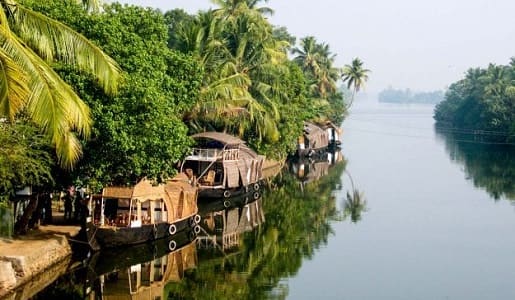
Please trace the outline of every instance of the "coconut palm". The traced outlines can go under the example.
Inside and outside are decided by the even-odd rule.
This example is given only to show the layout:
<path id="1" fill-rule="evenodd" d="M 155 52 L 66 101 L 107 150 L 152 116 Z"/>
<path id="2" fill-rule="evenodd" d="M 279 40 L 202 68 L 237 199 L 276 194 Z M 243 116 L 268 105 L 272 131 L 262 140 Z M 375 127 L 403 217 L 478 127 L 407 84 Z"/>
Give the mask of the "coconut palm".
<path id="1" fill-rule="evenodd" d="M 354 101 L 355 95 L 364 85 L 368 79 L 368 73 L 370 73 L 370 70 L 363 68 L 363 62 L 358 58 L 354 58 L 350 65 L 345 65 L 342 71 L 342 77 L 343 81 L 347 83 L 347 88 L 351 89 L 351 86 L 353 91 L 351 100 L 347 107 L 348 108 L 351 106 L 353 101 Z"/>
<path id="2" fill-rule="evenodd" d="M 84 37 L 63 24 L 27 8 L 13 0 L 0 0 L 0 90 L 0 116 L 13 122 L 19 113 L 24 113 L 30 117 L 50 139 L 56 150 L 57 157 L 61 166 L 71 168 L 81 155 L 81 149 L 79 141 L 75 133 L 88 137 L 92 121 L 90 115 L 89 109 L 69 85 L 65 83 L 51 67 L 51 63 L 57 60 L 73 65 L 82 70 L 93 74 L 106 92 L 111 94 L 116 92 L 120 75 L 120 70 L 117 64 L 96 46 Z"/>
<path id="3" fill-rule="evenodd" d="M 339 77 L 338 69 L 333 67 L 335 56 L 330 50 L 328 45 L 324 43 L 318 43 L 312 35 L 301 39 L 301 47 L 296 47 L 291 51 L 295 56 L 294 61 L 298 63 L 307 75 L 308 79 L 312 80 L 311 88 L 315 97 L 326 99 L 328 95 L 336 91 L 336 82 Z"/>
<path id="4" fill-rule="evenodd" d="M 272 16 L 274 12 L 271 8 L 267 7 L 258 7 L 259 2 L 268 2 L 268 0 L 212 0 L 211 2 L 218 5 L 220 8 L 215 11 L 219 12 L 227 17 L 236 15 L 243 11 L 243 13 L 249 13 L 244 11 L 249 9 L 262 15 Z"/>

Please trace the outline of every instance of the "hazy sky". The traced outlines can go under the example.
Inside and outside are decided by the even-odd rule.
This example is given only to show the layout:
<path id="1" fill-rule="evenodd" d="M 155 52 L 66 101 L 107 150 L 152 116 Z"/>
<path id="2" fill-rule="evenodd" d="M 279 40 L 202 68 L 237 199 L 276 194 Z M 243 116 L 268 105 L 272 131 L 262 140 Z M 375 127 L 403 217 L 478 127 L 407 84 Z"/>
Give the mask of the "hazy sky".
<path id="1" fill-rule="evenodd" d="M 487 66 L 491 62 L 499 64 L 508 64 L 510 57 L 515 56 L 515 0 L 361 0 L 356 1 L 338 0 L 293 1 L 271 0 L 261 5 L 275 9 L 275 14 L 270 19 L 272 24 L 287 27 L 289 32 L 298 38 L 310 35 L 315 36 L 319 42 L 324 42 L 329 44 L 333 53 L 337 54 L 336 63 L 339 67 L 350 62 L 355 57 L 360 57 L 365 63 L 365 67 L 372 70 L 366 91 L 376 92 L 390 85 L 395 88 L 410 88 L 418 91 L 441 89 L 461 78 L 466 70 L 471 67 Z M 164 11 L 180 8 L 192 13 L 215 6 L 208 0 L 124 0 L 119 2 L 155 7 Z"/>

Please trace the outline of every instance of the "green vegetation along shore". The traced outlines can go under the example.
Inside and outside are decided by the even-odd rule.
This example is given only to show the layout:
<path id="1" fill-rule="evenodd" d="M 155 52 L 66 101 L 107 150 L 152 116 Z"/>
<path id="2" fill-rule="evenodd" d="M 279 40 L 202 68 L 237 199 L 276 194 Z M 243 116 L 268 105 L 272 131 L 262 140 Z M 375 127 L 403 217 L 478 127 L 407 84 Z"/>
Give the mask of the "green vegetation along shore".
<path id="1" fill-rule="evenodd" d="M 267 1 L 216 1 L 217 9 L 190 14 L 180 9 L 163 12 L 156 9 L 96 1 L 60 0 L 45 1 L 27 0 L 12 1 L 0 0 L 0 21 L 10 26 L 0 33 L 0 74 L 4 80 L 0 84 L 0 137 L 5 150 L 0 153 L 0 201 L 7 201 L 17 190 L 30 185 L 36 195 L 64 189 L 70 186 L 88 186 L 94 193 L 106 185 L 132 184 L 143 178 L 161 181 L 174 175 L 180 162 L 192 145 L 191 134 L 208 130 L 226 132 L 240 137 L 259 153 L 273 159 L 283 159 L 295 151 L 297 139 L 302 133 L 304 121 L 342 123 L 352 100 L 341 93 L 339 80 L 356 93 L 369 77 L 362 61 L 357 58 L 343 68 L 335 66 L 335 55 L 329 45 L 311 36 L 299 38 L 292 36 L 285 27 L 274 26 L 267 18 L 273 11 L 260 5 Z M 38 206 L 35 202 L 28 205 L 27 214 Z M 21 233 L 27 229 L 24 225 L 16 230 Z M 22 223 L 27 225 L 29 218 L 26 214 Z"/>
<path id="2" fill-rule="evenodd" d="M 444 98 L 444 91 L 420 92 L 414 92 L 409 89 L 403 90 L 398 89 L 394 89 L 390 87 L 390 88 L 384 90 L 379 93 L 378 98 L 379 102 L 394 103 L 406 103 L 435 104 L 441 102 Z"/>
<path id="3" fill-rule="evenodd" d="M 515 141 L 515 58 L 512 58 L 508 65 L 497 65 L 491 64 L 486 68 L 475 68 L 468 70 L 465 77 L 450 86 L 445 96 L 445 100 L 436 106 L 434 116 L 438 126 L 457 128 L 461 132 L 479 134 L 491 137 L 494 141 L 511 143 Z"/>

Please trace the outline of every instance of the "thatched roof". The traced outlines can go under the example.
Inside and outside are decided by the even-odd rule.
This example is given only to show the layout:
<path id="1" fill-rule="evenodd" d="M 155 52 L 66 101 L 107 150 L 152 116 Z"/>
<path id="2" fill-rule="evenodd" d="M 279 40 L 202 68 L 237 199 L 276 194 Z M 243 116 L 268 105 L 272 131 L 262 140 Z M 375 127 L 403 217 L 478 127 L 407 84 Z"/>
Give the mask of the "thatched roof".
<path id="1" fill-rule="evenodd" d="M 304 122 L 304 132 L 308 135 L 320 134 L 324 134 L 325 133 L 322 128 L 321 128 L 315 124 L 308 122 Z"/>
<path id="2" fill-rule="evenodd" d="M 246 143 L 242 140 L 234 136 L 227 134 L 219 132 L 202 132 L 204 133 L 198 133 L 191 136 L 195 139 L 202 139 L 200 138 L 215 140 L 227 145 L 237 145 L 244 144 Z"/>
<path id="3" fill-rule="evenodd" d="M 336 130 L 337 132 L 341 134 L 342 130 L 341 128 L 330 121 L 325 121 L 327 122 L 317 123 L 317 125 L 323 129 L 332 128 Z"/>
<path id="4" fill-rule="evenodd" d="M 149 180 L 144 179 L 132 187 L 108 187 L 104 188 L 103 193 L 103 197 L 107 198 L 130 199 L 139 199 L 140 201 L 151 200 L 158 200 L 163 198 L 164 192 L 164 186 L 153 186 Z"/>

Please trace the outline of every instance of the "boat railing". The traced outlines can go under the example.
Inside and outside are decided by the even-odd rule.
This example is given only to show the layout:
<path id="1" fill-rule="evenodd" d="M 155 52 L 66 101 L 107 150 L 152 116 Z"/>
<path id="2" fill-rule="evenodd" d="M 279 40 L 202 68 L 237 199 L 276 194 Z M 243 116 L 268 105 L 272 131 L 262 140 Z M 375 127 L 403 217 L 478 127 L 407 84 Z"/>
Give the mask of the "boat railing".
<path id="1" fill-rule="evenodd" d="M 193 148 L 192 151 L 191 156 L 197 159 L 204 160 L 214 160 L 218 159 L 229 160 L 239 160 L 239 149 L 228 149 L 204 148 Z"/>

